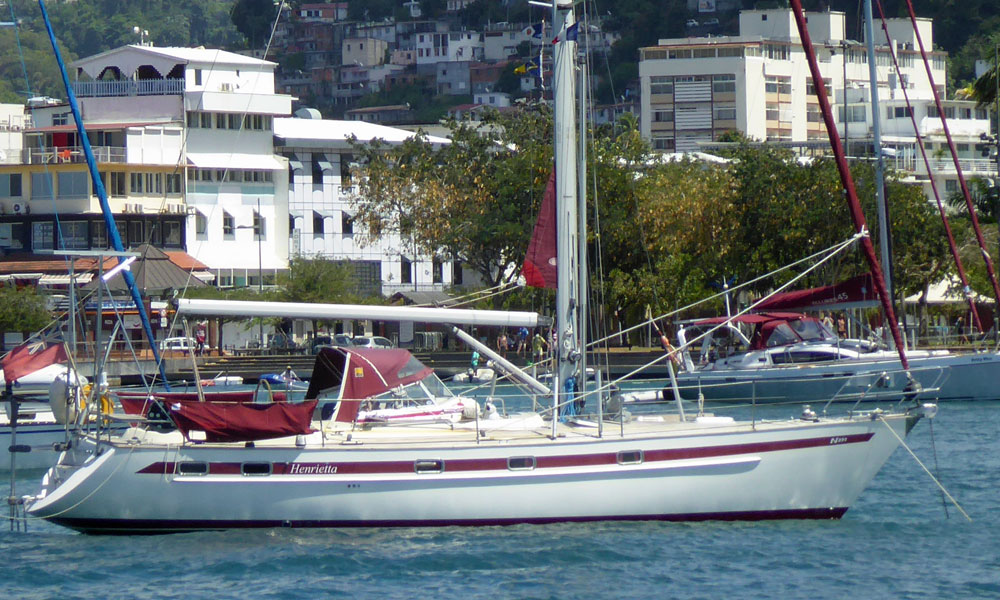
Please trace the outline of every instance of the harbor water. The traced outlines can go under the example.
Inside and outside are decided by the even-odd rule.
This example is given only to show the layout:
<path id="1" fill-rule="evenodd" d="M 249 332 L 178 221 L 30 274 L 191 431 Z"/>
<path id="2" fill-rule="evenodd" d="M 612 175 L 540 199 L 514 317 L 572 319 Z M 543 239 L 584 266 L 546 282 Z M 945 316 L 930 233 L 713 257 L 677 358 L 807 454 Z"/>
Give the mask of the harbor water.
<path id="1" fill-rule="evenodd" d="M 906 450 L 900 447 L 843 520 L 730 523 L 615 522 L 474 528 L 341 529 L 317 530 L 272 529 L 147 536 L 87 536 L 43 522 L 28 521 L 26 531 L 0 530 L 1 586 L 4 598 L 375 598 L 495 599 L 500 598 L 1000 598 L 1000 514 L 997 489 L 1000 478 L 1000 454 L 997 449 L 1000 402 L 944 404 L 934 422 L 922 421 L 907 439 L 908 445 L 970 515 L 971 523 L 945 499 L 928 474 Z M 19 495 L 34 492 L 41 472 L 19 473 L 16 482 Z M 756 417 L 794 417 L 798 407 L 756 408 Z M 7 497 L 10 483 L 4 480 L 0 492 Z"/>

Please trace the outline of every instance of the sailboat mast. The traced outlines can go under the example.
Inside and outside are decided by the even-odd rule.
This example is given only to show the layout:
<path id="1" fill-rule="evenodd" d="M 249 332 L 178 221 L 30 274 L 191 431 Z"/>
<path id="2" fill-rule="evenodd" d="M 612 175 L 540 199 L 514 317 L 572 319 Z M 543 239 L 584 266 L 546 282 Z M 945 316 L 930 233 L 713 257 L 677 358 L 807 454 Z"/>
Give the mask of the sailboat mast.
<path id="1" fill-rule="evenodd" d="M 892 273 L 891 250 L 887 207 L 885 198 L 884 177 L 884 161 L 881 140 L 880 121 L 881 114 L 879 104 L 877 68 L 874 39 L 874 30 L 872 6 L 872 0 L 864 0 L 865 33 L 868 56 L 870 91 L 873 128 L 873 143 L 876 156 L 875 187 L 879 227 L 880 255 L 883 268 L 883 272 L 889 303 L 894 305 Z"/>
<path id="2" fill-rule="evenodd" d="M 560 5 L 554 0 L 553 5 L 554 31 L 559 32 L 554 54 L 553 84 L 554 122 L 554 147 L 556 179 L 557 260 L 556 329 L 553 344 L 555 361 L 554 410 L 568 400 L 567 383 L 574 375 L 580 355 L 573 324 L 577 306 L 578 224 L 577 165 L 575 103 L 575 66 L 577 51 L 576 40 L 569 40 L 568 29 L 576 22 L 571 5 Z M 553 431 L 558 417 L 557 412 L 553 416 Z"/>

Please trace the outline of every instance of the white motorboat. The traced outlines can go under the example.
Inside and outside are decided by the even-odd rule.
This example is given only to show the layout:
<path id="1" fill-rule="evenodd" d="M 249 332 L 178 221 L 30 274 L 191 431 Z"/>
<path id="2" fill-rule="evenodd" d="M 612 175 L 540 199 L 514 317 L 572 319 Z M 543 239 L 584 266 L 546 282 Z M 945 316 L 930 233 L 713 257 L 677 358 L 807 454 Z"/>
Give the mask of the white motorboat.
<path id="1" fill-rule="evenodd" d="M 829 418 L 805 411 L 800 419 L 740 422 L 713 415 L 604 413 L 604 402 L 580 394 L 575 374 L 581 370 L 584 328 L 572 323 L 584 311 L 574 310 L 585 276 L 576 255 L 577 190 L 573 85 L 576 53 L 575 18 L 569 3 L 556 9 L 558 38 L 554 67 L 558 209 L 560 223 L 556 329 L 558 336 L 550 409 L 544 413 L 502 414 L 475 405 L 459 419 L 429 422 L 358 422 L 373 389 L 415 402 L 416 389 L 439 398 L 449 394 L 427 389 L 426 367 L 409 357 L 389 379 L 374 357 L 351 349 L 316 357 L 326 363 L 326 376 L 312 376 L 305 403 L 247 403 L 177 402 L 167 406 L 168 427 L 129 415 L 120 419 L 137 423 L 119 436 L 76 430 L 72 443 L 46 475 L 36 496 L 25 499 L 28 514 L 86 532 L 163 532 L 245 527 L 304 527 L 494 525 L 564 521 L 837 518 L 844 514 L 920 418 L 932 415 L 936 407 L 912 405 L 897 412 L 870 411 Z M 537 314 L 444 309 L 179 300 L 180 315 L 309 316 L 323 319 L 380 313 L 380 318 L 517 328 L 541 326 Z M 330 414 L 314 415 L 324 396 L 336 402 Z M 517 377 L 541 391 L 546 387 L 522 372 Z"/>
<path id="2" fill-rule="evenodd" d="M 887 392 L 901 392 L 910 383 L 897 352 L 886 350 L 867 340 L 841 340 L 817 319 L 798 313 L 761 313 L 741 315 L 732 319 L 722 317 L 697 321 L 678 331 L 685 370 L 676 376 L 682 398 L 713 401 L 770 403 L 791 402 L 817 403 L 830 400 L 846 402 L 885 400 Z M 1000 372 L 1000 354 L 993 352 L 955 354 L 945 351 L 924 351 L 908 350 L 909 374 L 923 389 L 934 389 L 937 400 L 958 401 L 999 399 L 1000 390 L 994 383 Z M 749 328 L 749 335 L 743 333 L 740 326 Z"/>

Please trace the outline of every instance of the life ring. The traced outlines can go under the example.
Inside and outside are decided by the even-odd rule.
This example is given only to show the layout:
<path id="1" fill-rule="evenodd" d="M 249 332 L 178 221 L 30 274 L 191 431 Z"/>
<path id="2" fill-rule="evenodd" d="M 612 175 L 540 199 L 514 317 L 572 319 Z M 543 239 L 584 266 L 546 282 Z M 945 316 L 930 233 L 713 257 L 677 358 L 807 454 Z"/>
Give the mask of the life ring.
<path id="1" fill-rule="evenodd" d="M 100 405 L 100 414 L 105 415 L 110 415 L 113 411 L 113 405 L 110 399 L 106 393 L 99 395 Z M 93 388 L 92 384 L 88 383 L 82 387 L 79 402 L 79 409 L 81 412 L 85 410 L 87 405 L 87 402 Z"/>

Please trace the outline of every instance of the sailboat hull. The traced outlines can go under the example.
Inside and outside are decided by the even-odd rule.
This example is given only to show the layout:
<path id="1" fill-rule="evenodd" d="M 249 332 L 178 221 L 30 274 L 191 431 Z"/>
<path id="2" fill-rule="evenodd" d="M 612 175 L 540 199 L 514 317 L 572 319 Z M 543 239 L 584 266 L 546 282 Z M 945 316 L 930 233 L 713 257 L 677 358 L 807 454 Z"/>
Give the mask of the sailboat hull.
<path id="1" fill-rule="evenodd" d="M 603 520 L 699 520 L 830 519 L 842 516 L 887 459 L 918 416 L 895 415 L 811 422 L 793 421 L 736 425 L 724 422 L 716 428 L 677 423 L 643 427 L 644 432 L 596 438 L 593 432 L 562 431 L 557 439 L 533 438 L 531 443 L 500 437 L 474 441 L 475 433 L 449 431 L 449 441 L 417 437 L 410 443 L 381 447 L 377 436 L 323 441 L 320 433 L 309 435 L 304 448 L 287 439 L 258 446 L 190 444 L 180 446 L 97 442 L 89 438 L 63 454 L 46 476 L 39 496 L 30 503 L 29 513 L 81 531 L 107 533 L 164 532 L 227 528 L 486 525 Z"/>
<path id="2" fill-rule="evenodd" d="M 792 402 L 801 403 L 817 403 L 831 400 L 844 402 L 896 400 L 906 381 L 904 372 L 898 360 L 870 361 L 852 360 L 821 364 L 805 364 L 786 367 L 767 367 L 756 369 L 708 370 L 677 374 L 678 383 L 682 398 L 693 400 L 700 396 L 709 401 L 753 401 L 760 404 Z M 937 401 L 971 401 L 1000 399 L 1000 388 L 995 384 L 1000 370 L 1000 353 L 978 353 L 910 359 L 910 373 L 925 391 L 924 395 Z M 884 373 L 893 379 L 885 388 L 873 387 L 873 382 Z M 669 388 L 667 398 L 673 398 Z"/>

